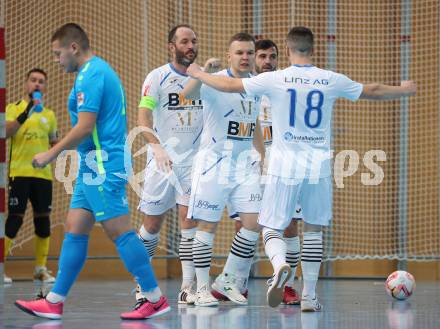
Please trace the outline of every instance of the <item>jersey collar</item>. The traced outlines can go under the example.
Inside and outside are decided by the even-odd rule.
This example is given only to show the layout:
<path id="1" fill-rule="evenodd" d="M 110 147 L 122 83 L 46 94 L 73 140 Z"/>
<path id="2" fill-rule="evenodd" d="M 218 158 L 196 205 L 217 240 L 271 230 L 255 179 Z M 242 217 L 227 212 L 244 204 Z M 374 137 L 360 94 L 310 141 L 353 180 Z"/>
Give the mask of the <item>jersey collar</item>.
<path id="1" fill-rule="evenodd" d="M 98 57 L 95 55 L 93 55 L 89 60 L 82 64 L 80 68 L 78 69 L 78 73 L 85 73 L 89 67 L 91 62 L 95 60 Z"/>
<path id="2" fill-rule="evenodd" d="M 170 68 L 176 73 L 182 76 L 187 77 L 188 75 L 184 73 L 177 70 L 175 66 L 171 63 L 169 63 Z"/>
<path id="3" fill-rule="evenodd" d="M 236 78 L 232 73 L 231 69 L 229 68 L 228 67 L 227 72 L 228 76 L 234 78 Z M 251 75 L 249 72 L 248 77 L 251 77 Z"/>
<path id="4" fill-rule="evenodd" d="M 314 67 L 314 65 L 310 64 L 306 64 L 302 65 L 298 64 L 294 64 L 291 66 L 298 67 Z"/>

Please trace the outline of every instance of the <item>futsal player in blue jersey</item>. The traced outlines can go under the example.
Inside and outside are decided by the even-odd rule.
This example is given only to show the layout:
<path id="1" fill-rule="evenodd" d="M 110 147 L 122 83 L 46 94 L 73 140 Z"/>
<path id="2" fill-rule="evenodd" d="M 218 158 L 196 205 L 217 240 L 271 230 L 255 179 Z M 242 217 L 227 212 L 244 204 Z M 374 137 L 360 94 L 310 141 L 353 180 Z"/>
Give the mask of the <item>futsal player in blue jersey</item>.
<path id="1" fill-rule="evenodd" d="M 83 29 L 77 24 L 69 23 L 59 28 L 52 37 L 52 49 L 55 61 L 61 65 L 68 73 L 79 72 L 69 97 L 68 106 L 73 129 L 57 144 L 46 152 L 37 154 L 32 163 L 35 168 L 42 168 L 55 159 L 62 151 L 76 147 L 80 160 L 79 171 L 67 218 L 66 229 L 59 262 L 59 269 L 54 287 L 46 296 L 33 301 L 16 300 L 15 305 L 24 311 L 36 316 L 52 319 L 61 319 L 64 302 L 72 286 L 85 263 L 90 232 L 96 222 L 100 223 L 107 235 L 115 244 L 118 252 L 126 267 L 139 283 L 145 298 L 137 302 L 133 311 L 121 314 L 121 319 L 143 319 L 158 316 L 170 310 L 167 300 L 162 294 L 156 280 L 145 248 L 130 225 L 128 202 L 125 189 L 127 172 L 124 162 L 124 149 L 127 125 L 125 93 L 120 79 L 108 63 L 93 54 L 89 44 L 89 40 Z"/>

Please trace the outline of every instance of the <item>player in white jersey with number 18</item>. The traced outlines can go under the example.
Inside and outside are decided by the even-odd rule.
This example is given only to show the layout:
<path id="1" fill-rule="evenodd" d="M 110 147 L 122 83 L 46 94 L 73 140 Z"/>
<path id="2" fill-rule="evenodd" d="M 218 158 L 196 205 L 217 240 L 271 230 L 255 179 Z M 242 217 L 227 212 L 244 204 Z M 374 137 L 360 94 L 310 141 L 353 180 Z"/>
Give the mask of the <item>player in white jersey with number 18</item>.
<path id="1" fill-rule="evenodd" d="M 300 256 L 300 240 L 298 234 L 298 221 L 302 219 L 302 213 L 301 206 L 297 203 L 295 212 L 289 225 L 284 231 L 284 240 L 286 243 L 286 259 L 291 268 L 292 273 L 291 277 L 286 284 L 283 294 L 283 304 L 300 305 L 300 297 L 297 292 L 293 287 L 296 271 Z M 264 39 L 256 41 L 256 56 L 255 69 L 258 74 L 275 71 L 277 70 L 279 53 L 277 45 L 271 40 Z M 263 132 L 263 136 L 266 150 L 265 165 L 264 164 L 263 178 L 266 179 L 268 161 L 270 157 L 270 151 L 272 144 L 272 113 L 270 101 L 266 95 L 262 95 L 261 100 L 260 114 L 259 118 Z"/>
<path id="2" fill-rule="evenodd" d="M 266 252 L 274 268 L 274 277 L 267 294 L 269 306 L 275 307 L 281 302 L 284 285 L 291 275 L 290 267 L 286 262 L 286 245 L 282 237 L 282 231 L 288 226 L 295 211 L 295 204 L 299 199 L 304 217 L 304 238 L 301 264 L 304 282 L 301 304 L 302 311 L 319 311 L 322 307 L 317 298 L 315 292 L 322 256 L 322 226 L 329 226 L 332 215 L 332 180 L 330 148 L 332 109 L 336 99 L 343 98 L 355 101 L 360 98 L 369 99 L 392 99 L 416 94 L 416 84 L 411 81 L 402 81 L 400 86 L 391 86 L 380 84 L 362 84 L 351 80 L 344 75 L 315 67 L 312 63 L 314 40 L 312 31 L 305 27 L 293 27 L 287 35 L 287 52 L 291 66 L 283 70 L 264 73 L 254 77 L 245 79 L 236 79 L 211 75 L 203 72 L 195 64 L 189 67 L 187 73 L 208 85 L 225 92 L 245 92 L 249 95 L 267 95 L 272 105 L 273 133 L 273 143 L 270 156 L 268 172 L 270 178 L 265 188 L 259 222 L 262 226 Z"/>
<path id="3" fill-rule="evenodd" d="M 199 150 L 193 170 L 192 185 L 188 216 L 199 221 L 193 247 L 193 255 L 197 279 L 197 296 L 195 304 L 199 306 L 217 306 L 219 301 L 210 294 L 209 274 L 214 236 L 226 204 L 231 205 L 239 214 L 244 227 L 235 236 L 223 272 L 212 285 L 213 290 L 218 291 L 237 304 L 247 304 L 247 299 L 240 292 L 236 284 L 237 280 L 247 279 L 260 230 L 257 221 L 261 201 L 260 172 L 258 161 L 254 156 L 253 144 L 265 157 L 260 127 L 257 121 L 260 106 L 259 97 L 251 97 L 244 93 L 228 94 L 222 93 L 206 85 L 190 88 L 191 82 L 185 87 L 184 94 L 188 97 L 198 98 L 198 89 L 204 104 L 203 115 L 204 124 Z M 228 61 L 231 66 L 227 69 L 215 74 L 224 77 L 230 76 L 245 77 L 250 76 L 254 68 L 255 50 L 255 39 L 247 33 L 238 33 L 229 40 Z"/>

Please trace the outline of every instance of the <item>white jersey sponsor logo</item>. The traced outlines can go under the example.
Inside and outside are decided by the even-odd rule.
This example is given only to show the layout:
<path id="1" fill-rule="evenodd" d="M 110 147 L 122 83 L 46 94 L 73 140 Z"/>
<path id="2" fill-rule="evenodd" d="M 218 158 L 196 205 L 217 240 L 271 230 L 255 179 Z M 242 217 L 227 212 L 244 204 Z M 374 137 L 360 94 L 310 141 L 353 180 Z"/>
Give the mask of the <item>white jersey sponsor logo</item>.
<path id="1" fill-rule="evenodd" d="M 198 150 L 203 122 L 203 105 L 201 100 L 188 100 L 182 94 L 185 84 L 189 81 L 189 77 L 180 73 L 170 63 L 157 68 L 150 72 L 146 78 L 142 90 L 142 97 L 148 96 L 153 98 L 156 105 L 153 113 L 154 129 L 158 136 L 162 144 L 168 152 L 173 162 L 173 165 L 182 166 L 186 166 L 191 165 L 193 157 Z"/>
<path id="2" fill-rule="evenodd" d="M 220 159 L 219 161 L 229 161 L 228 169 L 233 173 L 238 167 L 237 165 L 242 159 L 246 164 L 240 163 L 240 168 L 246 169 L 247 167 L 247 161 L 252 162 L 248 157 L 252 152 L 253 138 L 256 126 L 256 122 L 260 108 L 260 98 L 242 93 L 235 93 L 231 94 L 218 91 L 203 84 L 201 91 L 201 96 L 204 106 L 203 114 L 204 118 L 204 125 L 200 145 L 200 149 L 203 153 L 202 157 L 209 156 L 215 163 L 215 158 Z M 229 70 L 224 70 L 215 74 L 221 75 L 231 75 Z"/>

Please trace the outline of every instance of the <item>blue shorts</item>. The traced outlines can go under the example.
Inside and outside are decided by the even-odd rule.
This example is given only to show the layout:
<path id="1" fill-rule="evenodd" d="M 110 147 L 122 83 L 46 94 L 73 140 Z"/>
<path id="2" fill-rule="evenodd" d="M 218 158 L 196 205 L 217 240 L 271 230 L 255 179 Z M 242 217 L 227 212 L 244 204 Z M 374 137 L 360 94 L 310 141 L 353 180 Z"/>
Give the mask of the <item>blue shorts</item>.
<path id="1" fill-rule="evenodd" d="M 107 173 L 106 178 L 101 180 L 100 184 L 88 184 L 84 182 L 84 175 L 80 173 L 76 182 L 70 205 L 71 209 L 81 208 L 92 212 L 97 222 L 129 214 L 128 200 L 126 194 L 126 180 Z M 103 178 L 102 176 L 93 178 L 95 179 Z"/>

